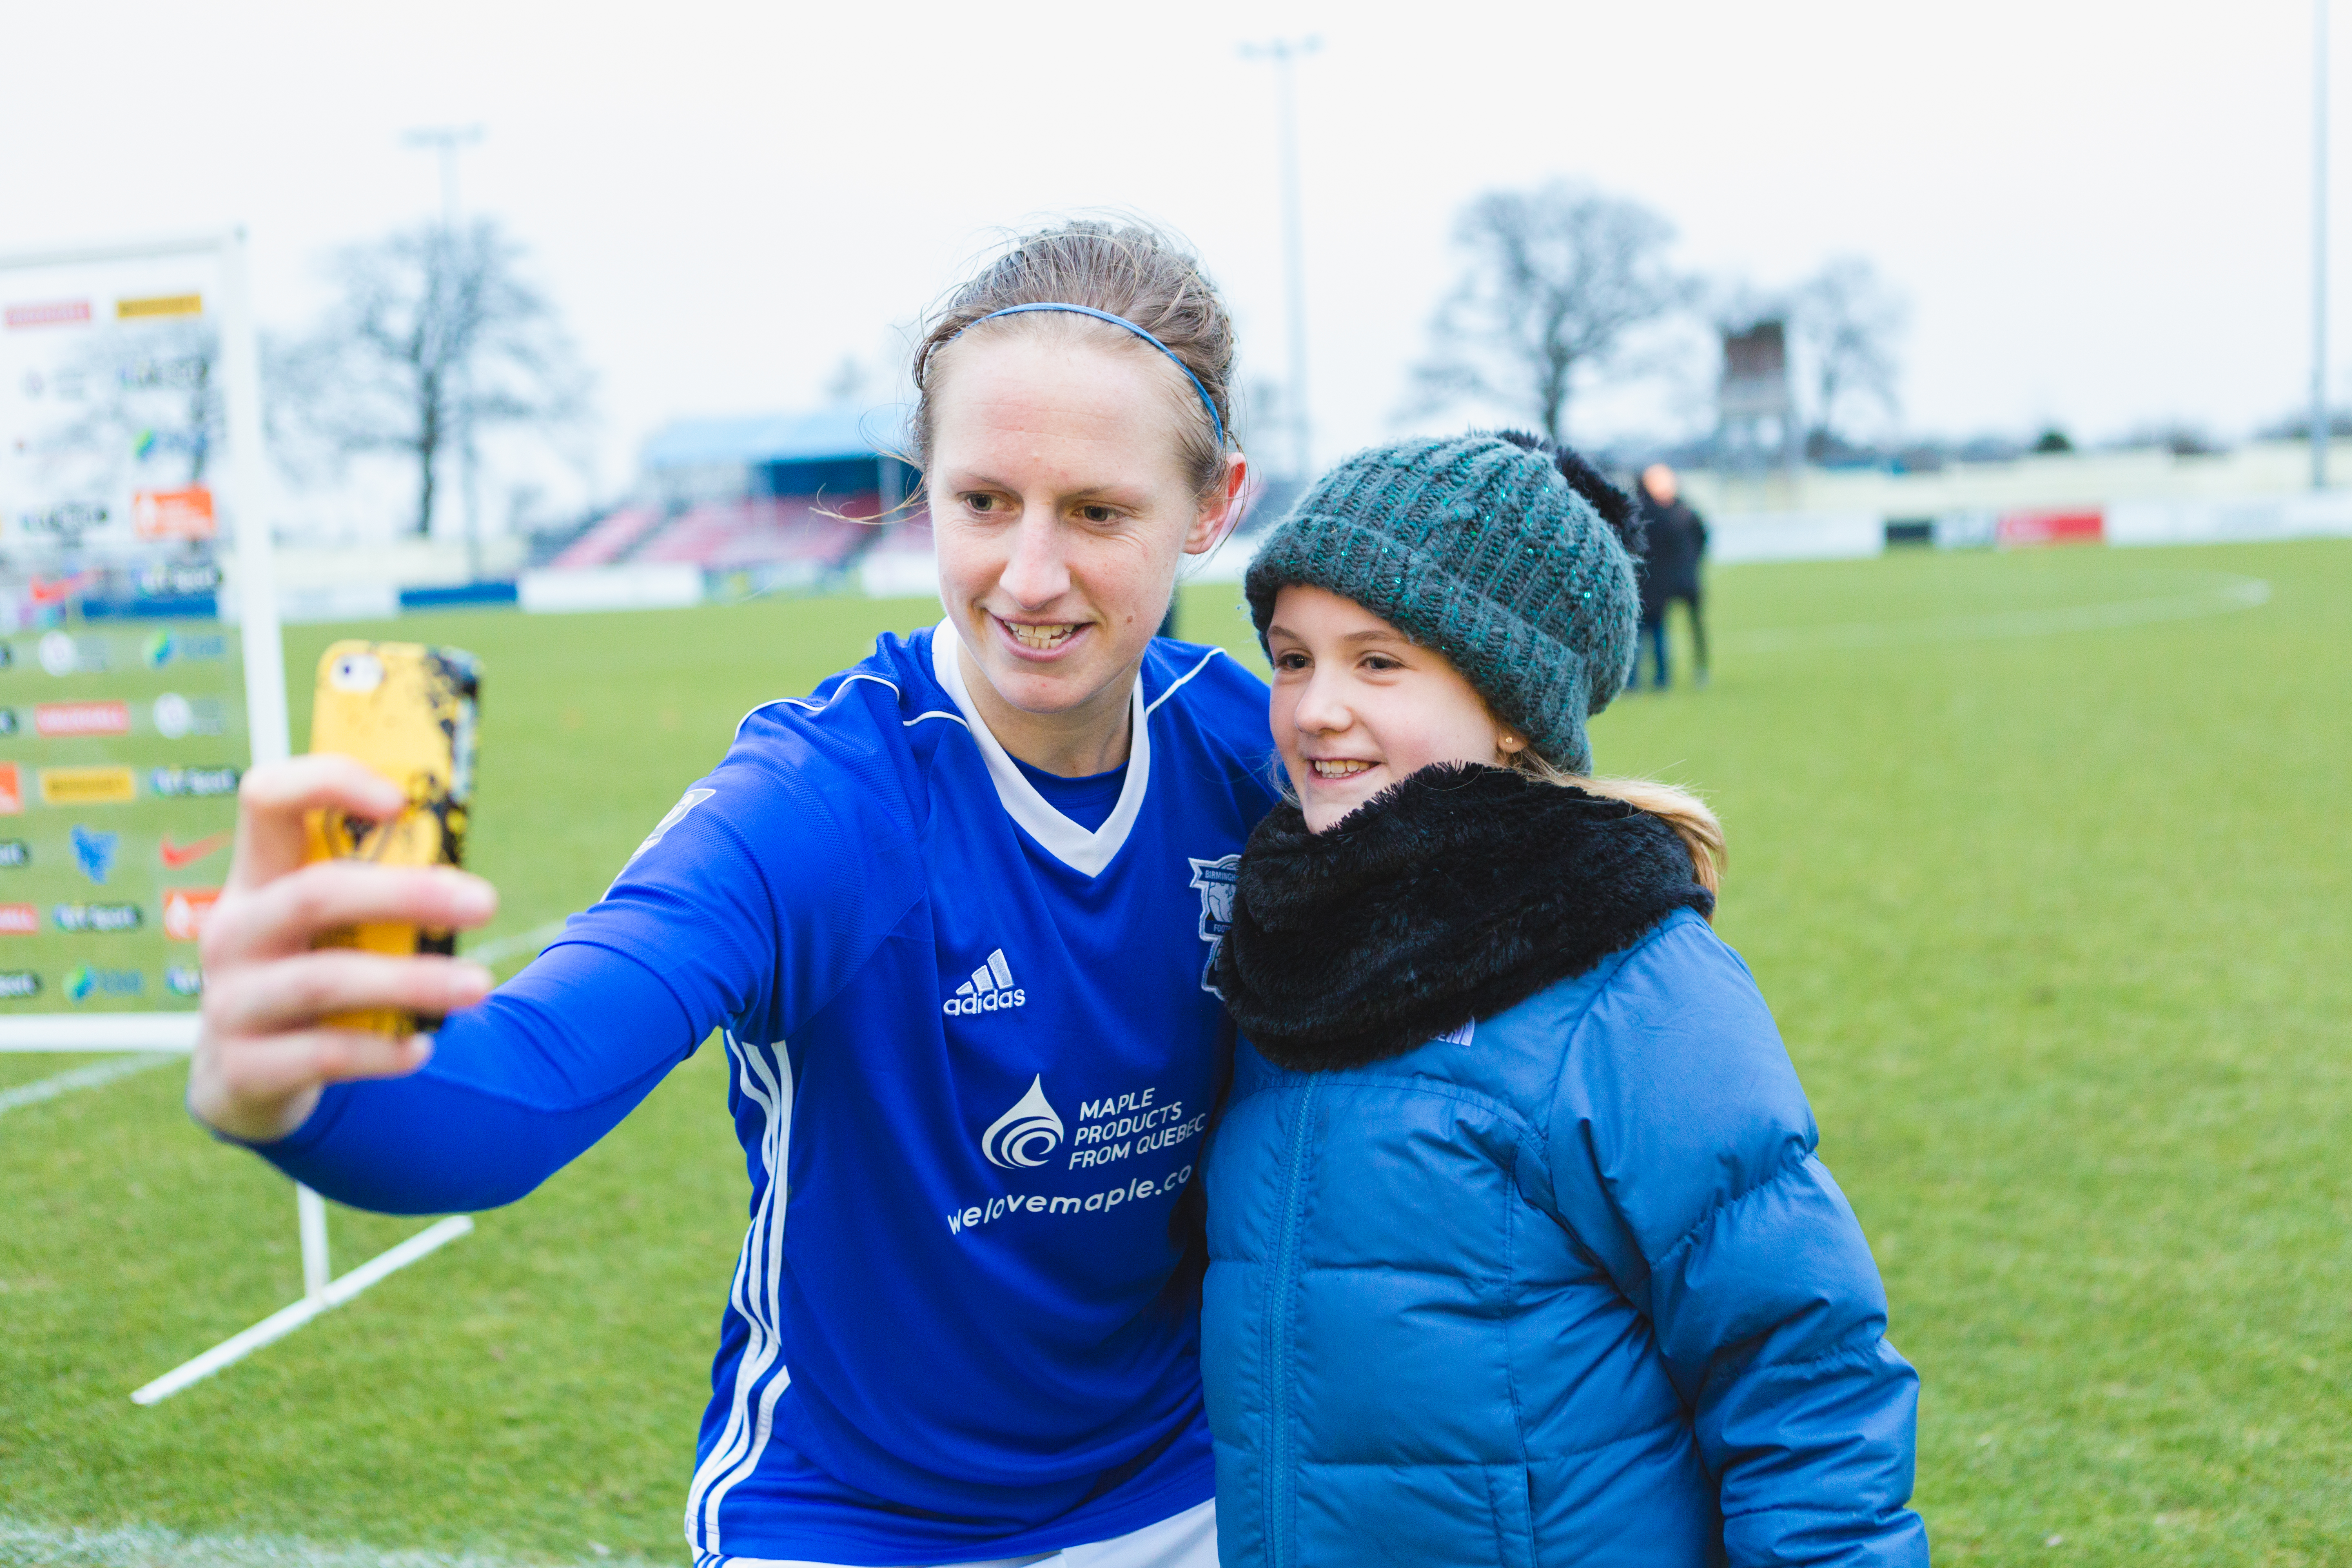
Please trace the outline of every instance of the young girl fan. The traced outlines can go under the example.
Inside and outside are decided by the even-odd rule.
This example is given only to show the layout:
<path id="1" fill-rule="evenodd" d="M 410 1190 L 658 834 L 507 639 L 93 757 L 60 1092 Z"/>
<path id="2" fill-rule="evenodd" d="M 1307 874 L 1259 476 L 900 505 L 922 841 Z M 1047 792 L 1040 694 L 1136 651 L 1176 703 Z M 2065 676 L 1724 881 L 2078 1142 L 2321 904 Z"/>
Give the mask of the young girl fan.
<path id="1" fill-rule="evenodd" d="M 1807 1101 L 1753 977 L 1710 926 L 1720 832 L 1695 798 L 1658 785 L 1593 782 L 1585 723 L 1623 684 L 1638 621 L 1622 497 L 1576 458 L 1520 436 L 1405 440 L 1354 456 L 1319 481 L 1255 559 L 1246 595 L 1274 667 L 1272 728 L 1294 795 L 1249 837 L 1215 974 L 1245 1040 L 1207 1170 L 1211 1232 L 1202 1342 L 1225 1563 L 1572 1564 L 1925 1563 L 1925 1528 L 1911 1510 L 1916 1374 L 1885 1341 L 1886 1298 L 1855 1215 L 1820 1159 Z"/>

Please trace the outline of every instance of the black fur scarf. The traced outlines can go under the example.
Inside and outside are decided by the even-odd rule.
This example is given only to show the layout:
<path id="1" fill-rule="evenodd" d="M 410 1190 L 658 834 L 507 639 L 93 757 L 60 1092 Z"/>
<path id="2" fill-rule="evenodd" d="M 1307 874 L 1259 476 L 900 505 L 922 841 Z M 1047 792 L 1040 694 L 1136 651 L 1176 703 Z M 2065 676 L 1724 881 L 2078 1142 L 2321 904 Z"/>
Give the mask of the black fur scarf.
<path id="1" fill-rule="evenodd" d="M 1279 803 L 1251 837 L 1240 864 L 1232 919 L 1216 960 L 1217 982 L 1240 1028 L 1272 1063 L 1296 1070 L 1347 1068 L 1400 1054 L 1475 1018 L 1497 1014 L 1628 945 L 1677 908 L 1711 914 L 1715 899 L 1695 879 L 1690 855 L 1667 823 L 1623 803 L 1492 766 L 1437 765 L 1414 773 L 1319 835 L 1307 832 L 1297 805 Z"/>

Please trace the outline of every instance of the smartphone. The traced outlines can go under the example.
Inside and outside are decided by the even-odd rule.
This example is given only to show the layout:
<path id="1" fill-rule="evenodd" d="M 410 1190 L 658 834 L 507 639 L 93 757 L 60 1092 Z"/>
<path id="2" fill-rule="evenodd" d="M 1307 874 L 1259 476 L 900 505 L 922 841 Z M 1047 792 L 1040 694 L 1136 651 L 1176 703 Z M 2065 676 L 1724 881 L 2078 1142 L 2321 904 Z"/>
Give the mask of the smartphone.
<path id="1" fill-rule="evenodd" d="M 318 666 L 310 750 L 352 756 L 404 789 L 408 802 L 398 816 L 381 822 L 349 816 L 338 808 L 313 812 L 306 822 L 307 860 L 361 859 L 395 866 L 459 866 L 462 861 L 477 762 L 480 670 L 477 659 L 462 650 L 404 643 L 346 640 L 330 646 Z M 455 932 L 396 924 L 362 924 L 321 933 L 313 947 L 346 947 L 398 956 L 455 952 Z M 439 1018 L 393 1009 L 373 1009 L 330 1016 L 327 1023 L 404 1037 L 438 1024 Z"/>

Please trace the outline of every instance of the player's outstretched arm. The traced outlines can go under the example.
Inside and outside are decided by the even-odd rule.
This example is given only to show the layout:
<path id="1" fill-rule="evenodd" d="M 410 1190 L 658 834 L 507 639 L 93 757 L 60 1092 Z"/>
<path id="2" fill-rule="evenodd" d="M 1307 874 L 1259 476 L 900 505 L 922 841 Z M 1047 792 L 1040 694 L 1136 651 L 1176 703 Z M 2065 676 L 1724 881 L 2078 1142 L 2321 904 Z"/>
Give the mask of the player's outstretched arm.
<path id="1" fill-rule="evenodd" d="M 488 994 L 493 977 L 482 965 L 447 957 L 392 958 L 339 948 L 312 952 L 312 941 L 325 931 L 367 921 L 460 930 L 480 926 L 496 911 L 496 893 L 483 879 L 453 869 L 397 868 L 337 861 L 304 865 L 304 817 L 310 810 L 332 806 L 375 820 L 395 816 L 405 803 L 401 789 L 351 759 L 321 754 L 254 768 L 240 789 L 238 834 L 230 874 L 205 925 L 201 949 L 205 981 L 201 1029 L 192 1066 L 188 1104 L 201 1120 L 231 1137 L 256 1143 L 282 1138 L 303 1123 L 330 1081 L 407 1075 L 424 1064 L 433 1047 L 425 1036 L 403 1039 L 324 1025 L 325 1016 L 348 1011 L 388 1007 L 439 1015 L 471 1006 Z"/>
<path id="2" fill-rule="evenodd" d="M 430 994 L 430 971 L 409 972 L 395 992 L 346 992 L 331 1002 L 277 978 L 280 965 L 319 957 L 302 951 L 310 931 L 352 917 L 347 907 L 319 912 L 302 928 L 258 939 L 235 927 L 237 959 L 253 948 L 251 980 L 219 986 L 221 1016 L 205 1041 L 213 1059 L 238 1065 L 237 1094 L 226 1093 L 210 1061 L 199 1063 L 198 1110 L 293 1178 L 341 1204 L 406 1215 L 477 1210 L 515 1201 L 603 1137 L 721 1024 L 761 1042 L 784 1040 L 811 1009 L 831 999 L 920 899 L 920 853 L 869 790 L 830 787 L 758 754 L 730 759 L 699 783 L 598 901 L 521 973 L 484 998 L 485 975 L 450 976 L 450 990 Z M 324 1014 L 362 996 L 446 1013 L 429 1051 L 365 1039 L 324 1048 L 309 1039 Z M 301 807 L 331 797 L 289 788 L 277 866 L 292 865 Z M 467 914 L 452 902 L 401 904 L 399 918 L 478 924 L 488 903 Z M 255 930 L 268 907 L 255 894 Z M 256 831 L 257 859 L 269 842 Z"/>

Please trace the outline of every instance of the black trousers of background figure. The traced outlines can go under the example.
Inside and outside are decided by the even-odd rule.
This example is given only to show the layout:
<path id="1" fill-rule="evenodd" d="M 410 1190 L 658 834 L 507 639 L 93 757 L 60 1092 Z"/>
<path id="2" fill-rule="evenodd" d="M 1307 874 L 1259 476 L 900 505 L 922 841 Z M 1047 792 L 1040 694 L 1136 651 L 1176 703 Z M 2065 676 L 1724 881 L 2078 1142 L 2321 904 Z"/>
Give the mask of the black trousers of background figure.
<path id="1" fill-rule="evenodd" d="M 1649 684 L 1661 690 L 1670 686 L 1666 619 L 1673 605 L 1678 602 L 1685 605 L 1695 649 L 1698 679 L 1703 685 L 1708 677 L 1709 662 L 1701 594 L 1674 595 L 1658 606 L 1654 617 L 1645 616 L 1640 624 L 1635 664 L 1626 689 L 1642 689 L 1642 655 L 1645 650 L 1653 660 L 1654 674 Z"/>

